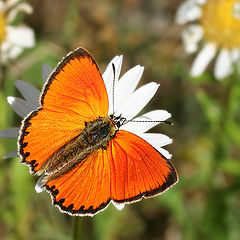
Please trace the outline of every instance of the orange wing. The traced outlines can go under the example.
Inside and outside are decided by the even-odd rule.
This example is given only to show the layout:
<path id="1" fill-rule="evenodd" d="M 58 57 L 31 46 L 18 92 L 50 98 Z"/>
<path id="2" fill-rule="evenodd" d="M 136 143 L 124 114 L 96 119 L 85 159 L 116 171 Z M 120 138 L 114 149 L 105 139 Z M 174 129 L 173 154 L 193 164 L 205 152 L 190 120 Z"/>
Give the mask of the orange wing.
<path id="1" fill-rule="evenodd" d="M 165 158 L 153 147 L 143 139 L 127 131 L 119 130 L 110 144 L 111 154 L 109 155 L 111 172 L 111 197 L 115 202 L 120 203 L 130 202 L 140 200 L 142 197 L 147 198 L 161 193 L 178 181 L 177 173 L 170 161 Z"/>
<path id="2" fill-rule="evenodd" d="M 131 202 L 139 200 L 144 197 L 151 197 L 164 191 L 172 185 L 177 182 L 177 173 L 171 163 L 149 144 L 139 137 L 129 132 L 120 130 L 110 142 L 106 150 L 100 149 L 90 155 L 74 169 L 56 179 L 47 182 L 46 187 L 51 194 L 53 200 L 53 204 L 57 205 L 61 211 L 76 215 L 93 215 L 107 206 L 111 200 L 120 203 Z"/>
<path id="3" fill-rule="evenodd" d="M 80 48 L 67 55 L 59 64 L 49 78 L 43 89 L 40 101 L 41 107 L 36 111 L 31 112 L 22 123 L 21 131 L 18 143 L 19 145 L 19 152 L 23 163 L 29 164 L 31 173 L 36 173 L 41 174 L 43 170 L 41 167 L 46 160 L 58 149 L 81 132 L 84 127 L 85 121 L 92 121 L 96 119 L 100 116 L 106 116 L 108 111 L 108 101 L 106 89 L 98 67 L 92 56 L 85 50 Z"/>
<path id="4" fill-rule="evenodd" d="M 49 181 L 46 185 L 46 189 L 51 193 L 53 204 L 58 206 L 60 210 L 69 214 L 76 215 L 92 215 L 105 208 L 109 203 L 111 199 L 111 189 L 110 168 L 108 156 L 107 151 L 103 149 L 100 149 L 90 155 L 75 168 L 69 172 L 63 175 L 56 179 Z"/>

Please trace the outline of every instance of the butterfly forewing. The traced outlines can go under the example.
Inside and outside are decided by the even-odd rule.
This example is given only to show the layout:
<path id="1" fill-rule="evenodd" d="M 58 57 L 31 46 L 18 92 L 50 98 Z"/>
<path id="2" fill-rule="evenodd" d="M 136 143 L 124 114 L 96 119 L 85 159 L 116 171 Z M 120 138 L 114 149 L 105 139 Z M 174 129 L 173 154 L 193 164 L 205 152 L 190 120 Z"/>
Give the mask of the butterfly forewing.
<path id="1" fill-rule="evenodd" d="M 41 173 L 45 170 L 41 168 L 51 156 L 54 152 L 79 134 L 85 126 L 85 121 L 92 121 L 100 116 L 106 116 L 108 111 L 108 101 L 105 86 L 98 68 L 97 64 L 91 56 L 86 50 L 80 48 L 69 54 L 66 58 L 65 57 L 51 75 L 44 87 L 40 101 L 41 107 L 37 110 L 33 112 L 23 121 L 19 141 L 19 151 L 23 162 L 29 165 L 31 173 Z"/>

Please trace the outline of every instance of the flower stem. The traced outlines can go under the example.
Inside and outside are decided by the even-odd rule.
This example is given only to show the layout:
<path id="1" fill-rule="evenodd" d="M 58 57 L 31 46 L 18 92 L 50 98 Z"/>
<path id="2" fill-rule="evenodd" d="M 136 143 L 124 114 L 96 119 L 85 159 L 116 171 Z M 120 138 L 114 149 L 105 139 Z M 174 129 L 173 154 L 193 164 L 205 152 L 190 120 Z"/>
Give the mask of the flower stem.
<path id="1" fill-rule="evenodd" d="M 94 238 L 93 229 L 93 225 L 92 218 L 90 217 L 75 217 L 74 222 L 73 239 L 74 240 L 93 240 Z"/>
<path id="2" fill-rule="evenodd" d="M 0 61 L 0 90 L 3 89 L 4 80 L 6 71 L 6 69 L 1 63 Z"/>

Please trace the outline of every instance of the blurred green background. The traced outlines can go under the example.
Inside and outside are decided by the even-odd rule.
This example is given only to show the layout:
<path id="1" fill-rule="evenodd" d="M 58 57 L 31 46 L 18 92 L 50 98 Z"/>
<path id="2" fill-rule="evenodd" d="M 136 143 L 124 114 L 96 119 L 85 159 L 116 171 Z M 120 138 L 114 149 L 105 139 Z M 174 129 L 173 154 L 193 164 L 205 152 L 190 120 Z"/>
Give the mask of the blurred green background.
<path id="1" fill-rule="evenodd" d="M 21 119 L 13 112 L 6 99 L 7 96 L 21 96 L 14 86 L 15 80 L 20 79 L 31 83 L 40 89 L 42 87 L 41 72 L 42 64 L 46 63 L 53 67 L 70 51 L 80 46 L 90 50 L 103 72 L 109 61 L 116 55 L 124 54 L 122 73 L 138 64 L 143 65 L 145 69 L 140 85 L 153 81 L 162 84 L 156 96 L 144 110 L 165 109 L 171 113 L 174 126 L 163 124 L 153 129 L 152 132 L 161 132 L 173 138 L 174 142 L 165 148 L 173 154 L 172 161 L 179 174 L 179 183 L 162 195 L 127 206 L 120 212 L 112 206 L 92 218 L 76 218 L 60 213 L 51 203 L 50 196 L 46 193 L 37 194 L 34 189 L 37 178 L 29 174 L 27 166 L 20 164 L 19 158 L 3 159 L 1 156 L 16 148 L 16 139 L 0 139 L 0 239 L 9 240 L 26 239 L 63 240 L 78 239 L 115 240 L 138 240 L 142 239 L 155 240 L 227 239 L 232 240 L 240 239 L 240 190 L 239 186 L 240 174 L 240 83 L 240 78 L 236 73 L 220 82 L 214 79 L 210 71 L 196 79 L 189 77 L 188 73 L 194 56 L 187 56 L 184 52 L 181 40 L 182 27 L 177 26 L 174 19 L 177 8 L 182 1 L 178 0 L 167 1 L 151 0 L 125 0 L 121 1 L 97 0 L 82 1 L 78 0 L 33 0 L 28 2 L 35 8 L 32 15 L 19 15 L 19 21 L 23 20 L 34 29 L 36 36 L 36 45 L 33 49 L 27 50 L 15 61 L 7 65 L 3 87 L 0 93 L 0 129 L 16 126 L 20 126 Z"/>

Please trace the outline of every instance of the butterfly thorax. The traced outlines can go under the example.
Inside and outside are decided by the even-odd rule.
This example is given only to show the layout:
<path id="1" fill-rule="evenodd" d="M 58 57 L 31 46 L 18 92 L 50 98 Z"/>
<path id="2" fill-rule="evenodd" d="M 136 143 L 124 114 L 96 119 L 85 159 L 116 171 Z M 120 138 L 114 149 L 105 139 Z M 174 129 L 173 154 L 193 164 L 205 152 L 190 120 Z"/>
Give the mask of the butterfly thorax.
<path id="1" fill-rule="evenodd" d="M 110 140 L 113 138 L 117 130 L 114 121 L 108 117 L 102 117 L 90 122 L 85 122 L 85 127 L 78 136 L 75 137 L 59 149 L 50 157 L 48 159 L 42 168 L 41 172 L 48 176 L 48 180 L 54 179 L 61 175 L 66 173 L 75 167 L 81 162 L 89 155 L 101 148 L 106 149 Z"/>
<path id="2" fill-rule="evenodd" d="M 105 148 L 107 147 L 108 143 L 113 137 L 115 135 L 116 129 L 112 120 L 107 117 L 103 117 L 91 122 L 85 122 L 85 128 L 82 133 L 83 134 L 87 145 L 90 146 L 98 148 L 102 147 Z"/>

